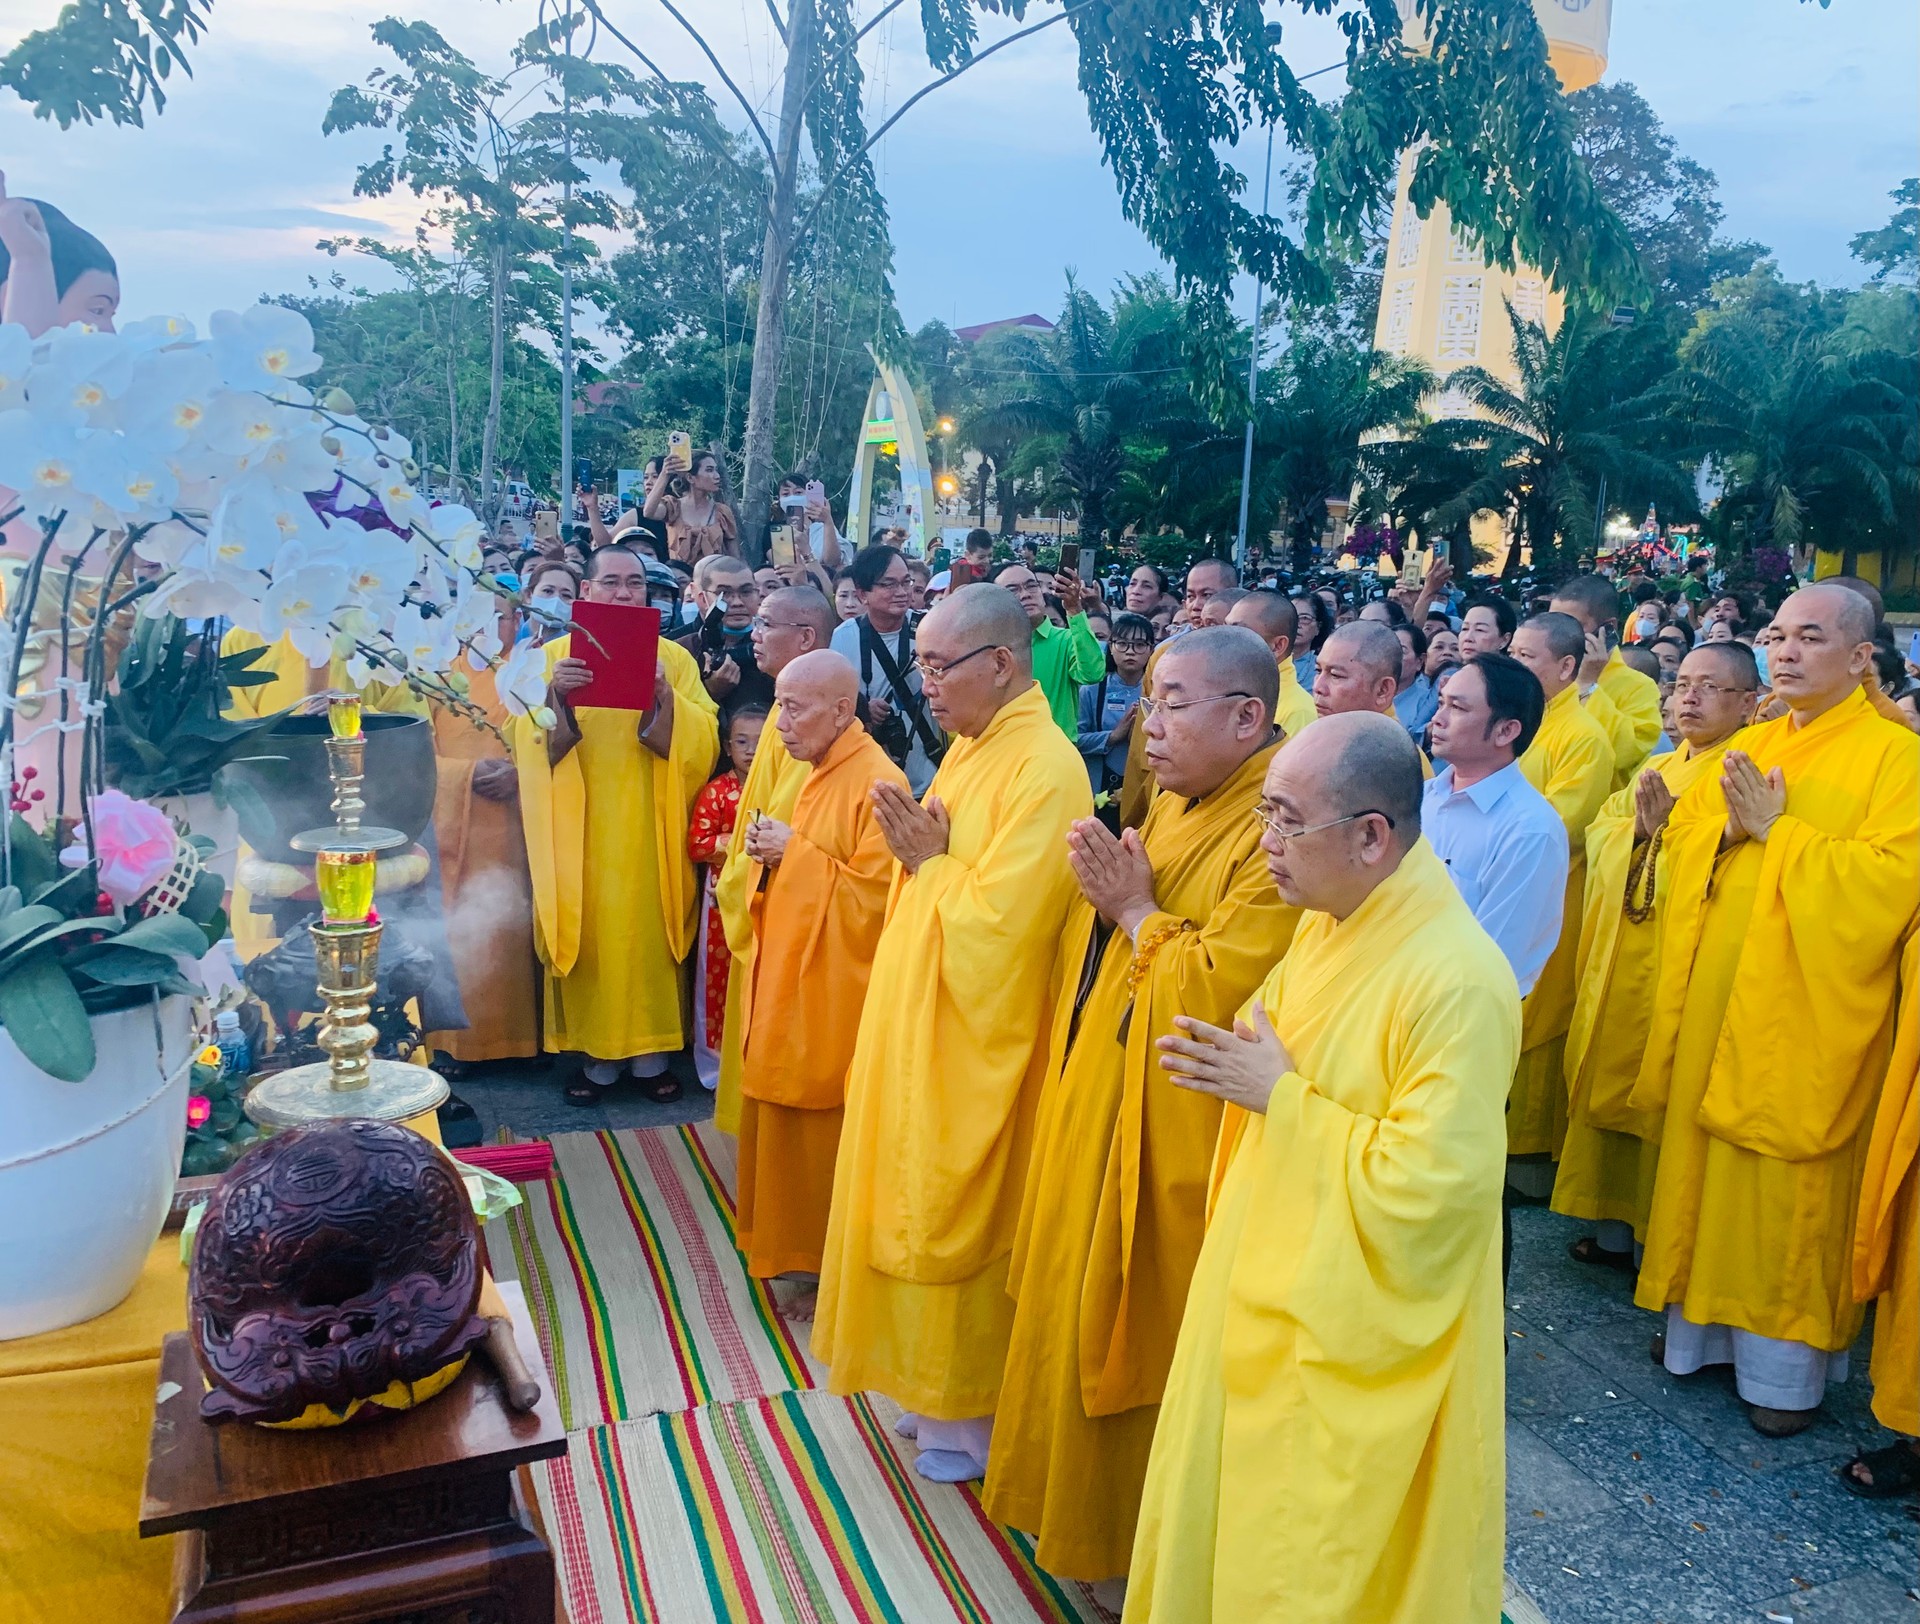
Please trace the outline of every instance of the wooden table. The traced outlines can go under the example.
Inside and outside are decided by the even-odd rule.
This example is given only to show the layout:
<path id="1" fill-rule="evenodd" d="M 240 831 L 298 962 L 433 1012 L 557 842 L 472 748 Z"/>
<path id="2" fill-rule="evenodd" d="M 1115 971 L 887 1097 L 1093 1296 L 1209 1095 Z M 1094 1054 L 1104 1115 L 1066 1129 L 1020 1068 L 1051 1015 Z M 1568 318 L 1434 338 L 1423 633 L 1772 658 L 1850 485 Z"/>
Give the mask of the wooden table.
<path id="1" fill-rule="evenodd" d="M 566 1437 L 523 1301 L 507 1286 L 520 1351 L 543 1388 L 536 1411 L 519 1415 L 506 1406 L 493 1368 L 478 1353 L 452 1387 L 414 1410 L 327 1430 L 282 1433 L 239 1422 L 210 1425 L 198 1413 L 205 1384 L 186 1335 L 165 1339 L 139 1528 L 143 1537 L 176 1533 L 174 1624 L 378 1624 L 549 1624 L 554 1617 L 555 1575 L 552 1553 L 515 1504 L 514 1473 L 524 1463 L 565 1455 Z"/>

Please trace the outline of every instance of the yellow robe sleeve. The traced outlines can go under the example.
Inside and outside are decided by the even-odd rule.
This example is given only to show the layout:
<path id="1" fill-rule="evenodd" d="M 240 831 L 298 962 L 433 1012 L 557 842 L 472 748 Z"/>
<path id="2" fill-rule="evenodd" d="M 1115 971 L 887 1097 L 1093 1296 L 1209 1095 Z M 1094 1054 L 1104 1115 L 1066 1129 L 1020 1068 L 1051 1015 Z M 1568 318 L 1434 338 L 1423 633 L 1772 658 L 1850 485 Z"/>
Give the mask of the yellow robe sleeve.
<path id="1" fill-rule="evenodd" d="M 1597 692 L 1604 692 L 1624 724 L 1624 732 L 1610 732 L 1616 751 L 1616 787 L 1624 786 L 1649 758 L 1664 731 L 1659 685 L 1626 664 L 1617 648 L 1598 678 Z"/>

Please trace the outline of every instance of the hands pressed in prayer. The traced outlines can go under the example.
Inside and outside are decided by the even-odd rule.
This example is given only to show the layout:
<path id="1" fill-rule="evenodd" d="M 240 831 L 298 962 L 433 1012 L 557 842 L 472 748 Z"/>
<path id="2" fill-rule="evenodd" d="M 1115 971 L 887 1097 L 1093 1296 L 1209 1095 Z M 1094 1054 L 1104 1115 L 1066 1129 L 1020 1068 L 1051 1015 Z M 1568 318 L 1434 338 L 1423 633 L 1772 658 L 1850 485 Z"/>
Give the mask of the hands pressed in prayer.
<path id="1" fill-rule="evenodd" d="M 1068 834 L 1068 861 L 1083 893 L 1104 919 L 1134 936 L 1140 923 L 1158 909 L 1154 888 L 1154 872 L 1137 832 L 1129 828 L 1118 839 L 1097 819 L 1076 820 Z"/>
<path id="2" fill-rule="evenodd" d="M 916 802 L 907 791 L 890 782 L 875 783 L 870 793 L 871 802 L 889 848 L 909 874 L 914 874 L 927 859 L 947 852 L 950 824 L 946 810 L 938 797 L 930 798 L 924 806 Z"/>
<path id="3" fill-rule="evenodd" d="M 1641 773 L 1635 784 L 1635 826 L 1634 837 L 1637 842 L 1647 840 L 1663 828 L 1671 814 L 1675 801 L 1662 775 L 1655 770 Z"/>
<path id="4" fill-rule="evenodd" d="M 1777 766 L 1763 775 L 1746 752 L 1729 750 L 1723 760 L 1722 785 L 1728 809 L 1725 841 L 1730 844 L 1747 837 L 1764 844 L 1776 820 L 1785 812 L 1787 795 L 1782 771 Z"/>
<path id="5" fill-rule="evenodd" d="M 1169 1035 L 1159 1038 L 1160 1068 L 1172 1074 L 1175 1084 L 1214 1096 L 1256 1114 L 1265 1114 L 1272 1089 L 1282 1075 L 1293 1069 L 1293 1062 L 1273 1027 L 1263 1005 L 1254 1004 L 1251 1022 L 1237 1019 L 1231 1032 L 1187 1016 L 1175 1016 L 1175 1026 L 1183 1036 Z"/>
<path id="6" fill-rule="evenodd" d="M 502 759 L 490 759 L 477 762 L 472 772 L 471 785 L 474 794 L 489 801 L 504 802 L 513 799 L 517 794 L 517 770 L 513 761 Z"/>
<path id="7" fill-rule="evenodd" d="M 791 826 L 778 820 L 761 816 L 749 822 L 744 833 L 744 845 L 748 856 L 769 867 L 777 866 L 781 861 L 793 831 Z"/>

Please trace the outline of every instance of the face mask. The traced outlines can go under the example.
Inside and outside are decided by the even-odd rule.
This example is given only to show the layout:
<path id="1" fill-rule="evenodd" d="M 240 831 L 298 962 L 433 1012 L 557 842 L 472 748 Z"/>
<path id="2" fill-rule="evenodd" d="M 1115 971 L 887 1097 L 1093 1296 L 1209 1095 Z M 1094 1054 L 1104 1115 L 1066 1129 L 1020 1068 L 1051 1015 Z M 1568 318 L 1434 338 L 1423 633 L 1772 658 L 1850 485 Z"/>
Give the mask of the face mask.
<path id="1" fill-rule="evenodd" d="M 1764 686 L 1770 686 L 1770 677 L 1768 657 L 1768 648 L 1757 645 L 1752 650 L 1758 670 L 1760 683 Z"/>
<path id="2" fill-rule="evenodd" d="M 1658 617 L 1651 615 L 1641 615 L 1638 622 L 1642 635 L 1649 635 L 1657 629 L 1659 624 Z"/>
<path id="3" fill-rule="evenodd" d="M 515 570 L 500 570 L 494 572 L 494 578 L 501 587 L 508 591 L 517 593 L 521 588 L 522 583 L 520 573 Z"/>
<path id="4" fill-rule="evenodd" d="M 564 625 L 570 624 L 574 605 L 572 600 L 556 598 L 535 599 L 530 607 L 534 614 L 548 621 Z"/>

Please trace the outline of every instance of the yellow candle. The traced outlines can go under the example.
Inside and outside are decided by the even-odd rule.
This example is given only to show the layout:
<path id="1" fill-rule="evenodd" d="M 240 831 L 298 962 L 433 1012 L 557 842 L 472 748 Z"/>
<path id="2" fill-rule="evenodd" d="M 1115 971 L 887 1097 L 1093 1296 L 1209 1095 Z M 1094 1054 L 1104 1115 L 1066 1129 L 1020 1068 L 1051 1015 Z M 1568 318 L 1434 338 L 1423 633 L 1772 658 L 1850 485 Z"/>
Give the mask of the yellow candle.
<path id="1" fill-rule="evenodd" d="M 329 700 L 328 713 L 329 726 L 333 736 L 343 739 L 351 739 L 360 736 L 362 729 L 360 697 L 351 695 L 337 695 Z"/>
<path id="2" fill-rule="evenodd" d="M 324 921 L 343 925 L 364 923 L 368 918 L 373 902 L 376 872 L 376 853 L 369 851 L 324 850 L 316 854 L 316 884 L 321 900 Z"/>

